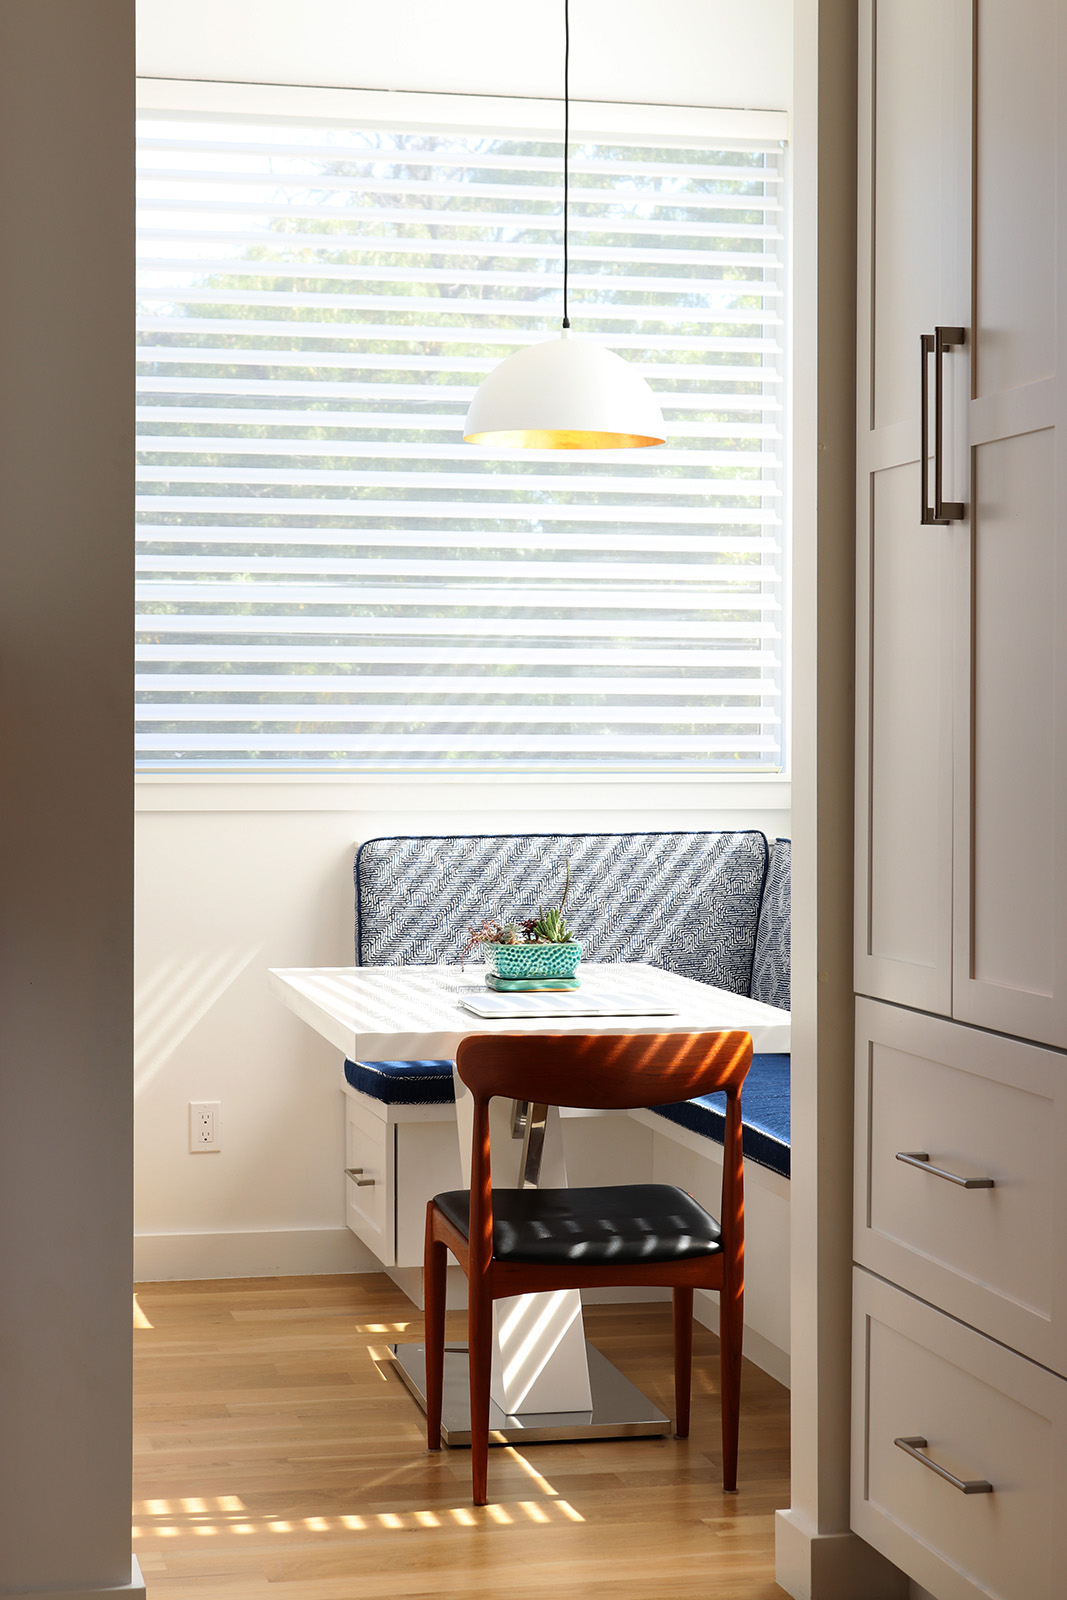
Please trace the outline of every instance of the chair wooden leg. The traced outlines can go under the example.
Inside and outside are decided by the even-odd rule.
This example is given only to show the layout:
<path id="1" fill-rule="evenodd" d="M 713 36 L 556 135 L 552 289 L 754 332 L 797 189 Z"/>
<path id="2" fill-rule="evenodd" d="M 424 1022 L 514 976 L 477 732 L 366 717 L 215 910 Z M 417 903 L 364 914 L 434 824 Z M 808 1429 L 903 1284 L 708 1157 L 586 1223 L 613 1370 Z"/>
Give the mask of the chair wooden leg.
<path id="1" fill-rule="evenodd" d="M 468 1325 L 473 1503 L 480 1506 L 487 1503 L 487 1481 L 489 1417 L 492 1347 L 492 1301 L 482 1285 L 472 1278 L 468 1286 Z"/>
<path id="2" fill-rule="evenodd" d="M 674 1287 L 673 1293 L 674 1376 L 675 1384 L 676 1437 L 688 1438 L 690 1425 L 690 1410 L 694 1292 L 692 1287 Z"/>
<path id="3" fill-rule="evenodd" d="M 427 1443 L 430 1451 L 441 1449 L 441 1428 L 445 1326 L 447 1251 L 445 1244 L 433 1236 L 433 1220 L 434 1204 L 428 1203 L 424 1263 L 425 1334 L 426 1396 Z"/>
<path id="4" fill-rule="evenodd" d="M 722 1431 L 723 1486 L 725 1492 L 736 1492 L 743 1335 L 743 1292 L 740 1288 L 730 1295 L 724 1287 L 720 1295 L 720 1376 Z"/>

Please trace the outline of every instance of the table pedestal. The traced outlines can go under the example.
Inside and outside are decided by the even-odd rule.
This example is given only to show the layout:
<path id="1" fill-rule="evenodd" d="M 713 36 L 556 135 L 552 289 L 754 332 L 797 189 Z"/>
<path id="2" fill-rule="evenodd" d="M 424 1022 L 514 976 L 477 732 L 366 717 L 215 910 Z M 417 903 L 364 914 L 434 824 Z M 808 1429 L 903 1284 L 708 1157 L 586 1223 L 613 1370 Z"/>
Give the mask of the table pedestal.
<path id="1" fill-rule="evenodd" d="M 671 1431 L 671 1421 L 594 1347 L 586 1343 L 585 1350 L 591 1395 L 591 1406 L 585 1410 L 540 1413 L 527 1410 L 508 1416 L 490 1399 L 489 1444 L 510 1444 L 636 1436 L 663 1436 Z M 471 1446 L 467 1345 L 447 1342 L 445 1348 L 442 1417 L 442 1441 L 448 1447 Z M 421 1344 L 399 1344 L 390 1346 L 399 1376 L 425 1411 L 425 1347 Z"/>
<path id="2" fill-rule="evenodd" d="M 507 1298 L 494 1302 L 491 1400 L 502 1415 L 589 1412 L 593 1404 L 579 1290 L 562 1290 Z M 533 1105 L 525 1108 L 524 1140 L 517 1181 L 522 1188 L 566 1188 L 567 1182 L 559 1108 Z M 469 1187 L 473 1124 L 473 1097 L 454 1071 L 457 1122 L 464 1185 Z"/>

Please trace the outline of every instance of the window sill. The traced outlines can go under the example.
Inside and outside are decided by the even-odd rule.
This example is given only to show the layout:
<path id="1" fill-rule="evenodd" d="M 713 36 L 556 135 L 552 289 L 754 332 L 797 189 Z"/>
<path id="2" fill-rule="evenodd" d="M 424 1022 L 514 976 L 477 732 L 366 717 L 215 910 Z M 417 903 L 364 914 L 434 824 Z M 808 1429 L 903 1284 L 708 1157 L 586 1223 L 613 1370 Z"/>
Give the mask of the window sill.
<path id="1" fill-rule="evenodd" d="M 660 778 L 622 773 L 532 778 L 514 774 L 411 774 L 303 774 L 143 773 L 135 779 L 135 805 L 138 812 L 201 811 L 357 811 L 395 809 L 432 815 L 464 809 L 499 812 L 502 807 L 572 812 L 593 807 L 654 810 L 660 813 L 790 811 L 792 781 L 784 775 L 674 774 Z"/>

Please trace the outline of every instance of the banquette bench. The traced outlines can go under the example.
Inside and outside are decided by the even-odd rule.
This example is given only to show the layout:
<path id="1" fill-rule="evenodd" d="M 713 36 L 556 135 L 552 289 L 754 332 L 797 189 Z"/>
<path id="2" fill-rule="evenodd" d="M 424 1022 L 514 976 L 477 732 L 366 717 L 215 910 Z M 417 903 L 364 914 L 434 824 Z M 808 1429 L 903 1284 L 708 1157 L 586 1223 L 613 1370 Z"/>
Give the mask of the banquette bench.
<path id="1" fill-rule="evenodd" d="M 358 965 L 458 963 L 470 929 L 488 915 L 519 919 L 560 897 L 568 861 L 572 875 L 566 914 L 591 961 L 644 961 L 787 1010 L 790 1002 L 790 843 L 783 838 L 770 845 L 761 831 L 412 836 L 372 839 L 360 846 L 355 859 L 355 958 Z M 451 1061 L 349 1061 L 345 1061 L 345 1222 L 411 1298 L 420 1304 L 425 1203 L 434 1193 L 461 1187 Z M 775 1376 L 788 1382 L 789 1055 L 757 1055 L 742 1093 L 743 1145 L 749 1169 L 746 1185 L 746 1352 Z M 621 1115 L 607 1131 L 602 1121 L 567 1122 L 567 1160 L 572 1182 L 652 1181 L 677 1183 L 714 1212 L 719 1202 L 724 1113 L 721 1097 L 713 1097 Z M 715 1297 L 697 1295 L 697 1319 L 717 1326 Z M 502 1126 L 501 1176 L 511 1149 L 517 1178 L 518 1149 Z M 455 1283 L 456 1305 L 465 1304 L 463 1284 Z"/>
<path id="2" fill-rule="evenodd" d="M 771 848 L 761 831 L 395 837 L 374 839 L 362 844 L 355 859 L 356 959 L 359 966 L 459 962 L 469 928 L 491 913 L 517 920 L 558 898 L 569 865 L 568 913 L 590 961 L 645 961 L 719 987 L 789 1009 L 790 842 L 779 838 Z M 789 1177 L 789 1057 L 782 1055 L 756 1055 L 742 1095 L 745 1157 Z M 345 1061 L 346 1081 L 356 1093 L 388 1105 L 447 1104 L 454 1098 L 451 1061 Z M 724 1114 L 718 1095 L 659 1109 L 656 1114 L 697 1134 L 722 1142 Z"/>

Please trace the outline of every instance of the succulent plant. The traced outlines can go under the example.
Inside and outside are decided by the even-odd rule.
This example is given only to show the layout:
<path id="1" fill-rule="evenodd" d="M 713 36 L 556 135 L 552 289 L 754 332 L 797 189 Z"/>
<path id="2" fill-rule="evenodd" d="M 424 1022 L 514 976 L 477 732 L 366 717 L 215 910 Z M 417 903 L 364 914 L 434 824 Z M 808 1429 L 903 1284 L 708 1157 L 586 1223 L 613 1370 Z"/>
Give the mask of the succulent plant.
<path id="1" fill-rule="evenodd" d="M 488 943 L 511 945 L 526 943 L 547 943 L 558 944 L 572 942 L 574 937 L 567 924 L 563 914 L 570 885 L 570 865 L 568 859 L 563 894 L 558 907 L 539 907 L 538 918 L 528 918 L 519 923 L 511 921 L 503 923 L 493 918 L 484 918 L 480 926 L 467 928 L 470 936 L 461 956 L 461 968 L 467 956 L 475 946 Z"/>
<path id="2" fill-rule="evenodd" d="M 551 908 L 545 911 L 542 907 L 534 928 L 534 936 L 537 942 L 560 943 L 570 942 L 572 936 L 560 908 Z"/>
<path id="3" fill-rule="evenodd" d="M 480 927 L 468 927 L 469 939 L 461 954 L 460 963 L 462 971 L 467 956 L 476 945 L 494 942 L 503 942 L 502 937 L 504 930 L 499 922 L 490 918 L 484 918 Z"/>
<path id="4" fill-rule="evenodd" d="M 563 914 L 570 884 L 569 858 L 566 865 L 566 876 L 563 894 L 558 908 L 550 908 L 546 911 L 543 907 L 539 907 L 539 916 L 533 923 L 532 931 L 529 936 L 538 942 L 559 943 L 570 943 L 573 938 Z"/>

